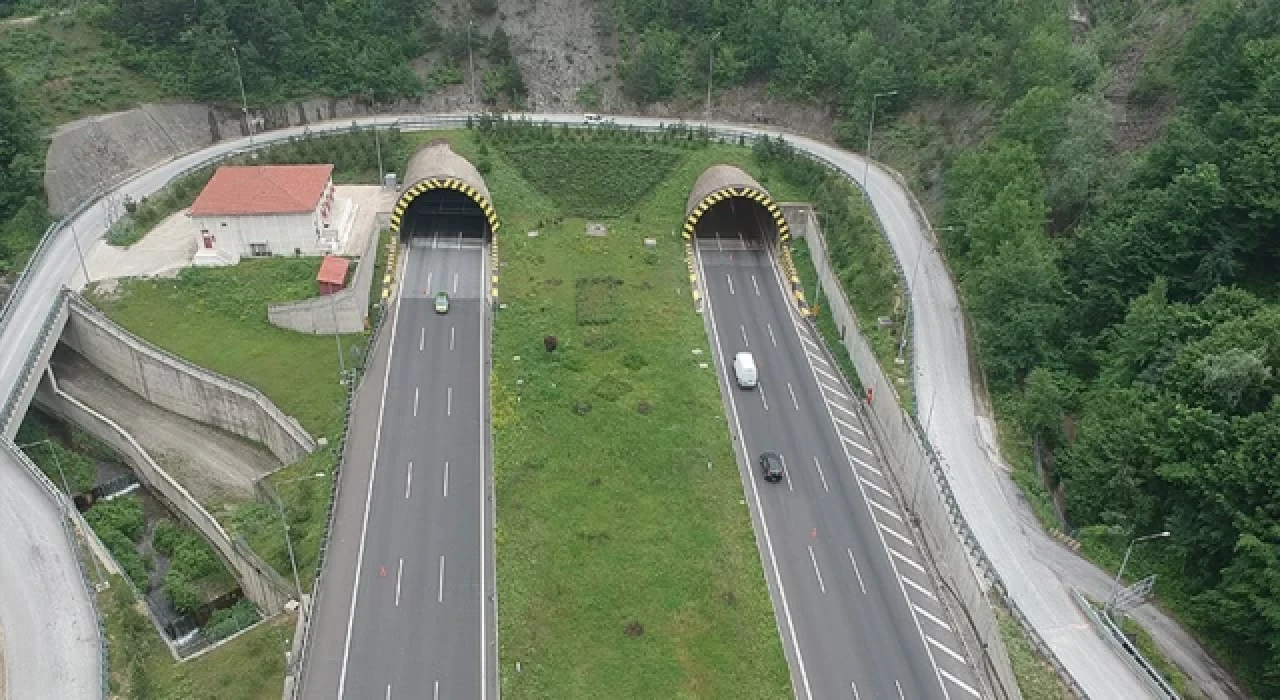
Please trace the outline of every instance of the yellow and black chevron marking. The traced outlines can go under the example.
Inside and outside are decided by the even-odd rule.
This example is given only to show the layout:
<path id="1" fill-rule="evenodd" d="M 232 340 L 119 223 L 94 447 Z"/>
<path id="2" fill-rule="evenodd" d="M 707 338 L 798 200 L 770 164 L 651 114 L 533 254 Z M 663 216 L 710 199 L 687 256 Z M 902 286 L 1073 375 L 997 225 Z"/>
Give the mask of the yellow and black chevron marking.
<path id="1" fill-rule="evenodd" d="M 498 239 L 496 233 L 492 237 L 490 245 L 491 251 L 490 270 L 491 268 L 491 303 L 497 303 L 498 297 L 498 271 L 499 267 L 498 246 Z"/>
<path id="2" fill-rule="evenodd" d="M 701 313 L 702 309 L 702 299 L 701 294 L 697 280 L 696 264 L 692 244 L 687 241 L 684 243 L 685 249 L 686 261 L 689 272 L 689 277 L 695 309 L 696 312 Z"/>
<path id="3" fill-rule="evenodd" d="M 478 191 L 473 187 L 462 181 L 454 178 L 433 178 L 421 181 L 406 189 L 397 202 L 394 208 L 390 219 L 392 232 L 399 234 L 401 220 L 405 212 L 414 199 L 424 192 L 434 189 L 449 189 L 461 192 L 475 202 L 485 215 L 490 227 L 491 232 L 496 233 L 500 225 L 494 209 L 488 200 Z"/>
<path id="4" fill-rule="evenodd" d="M 687 218 L 682 231 L 682 236 L 687 240 L 692 239 L 697 223 L 705 212 L 718 203 L 732 197 L 741 197 L 753 200 L 761 204 L 772 216 L 777 226 L 780 242 L 785 243 L 790 240 L 789 227 L 780 209 L 768 194 L 753 188 L 746 187 L 738 188 L 731 187 L 718 190 L 705 197 L 692 211 Z"/>
<path id="5" fill-rule="evenodd" d="M 791 253 L 790 246 L 784 243 L 780 248 L 780 260 L 783 270 L 789 281 L 792 290 L 793 296 L 802 315 L 807 318 L 812 316 L 812 311 L 805 298 L 801 284 Z"/>
<path id="6" fill-rule="evenodd" d="M 388 249 L 385 272 L 382 284 L 382 291 L 381 298 L 383 303 L 387 303 L 391 296 L 394 284 L 396 265 L 396 260 L 398 249 L 397 241 L 394 239 L 388 243 Z"/>

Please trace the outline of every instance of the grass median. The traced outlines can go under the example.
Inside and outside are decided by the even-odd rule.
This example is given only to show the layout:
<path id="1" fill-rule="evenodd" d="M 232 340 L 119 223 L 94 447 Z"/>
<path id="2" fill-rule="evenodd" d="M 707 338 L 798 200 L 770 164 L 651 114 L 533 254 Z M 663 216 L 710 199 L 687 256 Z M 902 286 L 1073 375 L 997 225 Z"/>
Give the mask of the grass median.
<path id="1" fill-rule="evenodd" d="M 462 153 L 482 151 L 489 160 L 487 180 L 504 223 L 500 271 L 503 308 L 495 313 L 492 381 L 502 693 L 509 698 L 778 698 L 791 696 L 788 671 L 767 591 L 701 318 L 694 313 L 679 230 L 689 189 L 705 167 L 720 162 L 752 163 L 749 150 L 714 146 L 644 145 L 679 156 L 669 174 L 623 216 L 591 219 L 591 203 L 576 203 L 586 217 L 562 217 L 546 188 L 557 180 L 598 177 L 591 167 L 533 176 L 533 183 L 495 147 L 481 148 L 464 136 L 454 146 Z M 610 229 L 603 239 L 584 235 L 587 221 L 602 221 Z M 545 337 L 555 336 L 556 350 L 546 351 Z M 644 237 L 658 240 L 654 249 L 644 247 Z"/>

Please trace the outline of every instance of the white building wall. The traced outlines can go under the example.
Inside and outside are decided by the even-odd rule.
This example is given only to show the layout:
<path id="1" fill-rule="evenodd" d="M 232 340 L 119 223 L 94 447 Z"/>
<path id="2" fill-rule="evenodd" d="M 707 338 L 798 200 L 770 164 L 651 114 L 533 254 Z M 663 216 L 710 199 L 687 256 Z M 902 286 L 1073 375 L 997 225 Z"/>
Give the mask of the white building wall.
<path id="1" fill-rule="evenodd" d="M 316 212 L 295 214 L 203 217 L 193 217 L 202 235 L 206 230 L 214 236 L 214 249 L 244 257 L 254 256 L 253 244 L 265 244 L 270 255 L 294 255 L 297 250 L 303 255 L 321 255 L 331 252 L 330 244 L 317 235 L 317 224 L 320 220 Z"/>

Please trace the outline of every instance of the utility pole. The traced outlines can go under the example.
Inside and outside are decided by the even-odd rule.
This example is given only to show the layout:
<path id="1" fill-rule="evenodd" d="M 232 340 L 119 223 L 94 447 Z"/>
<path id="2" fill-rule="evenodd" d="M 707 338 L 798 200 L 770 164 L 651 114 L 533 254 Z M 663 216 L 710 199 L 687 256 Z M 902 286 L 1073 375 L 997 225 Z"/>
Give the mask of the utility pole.
<path id="1" fill-rule="evenodd" d="M 471 97 L 472 109 L 476 110 L 476 80 L 471 38 L 471 33 L 474 22 L 469 19 L 468 24 L 467 42 L 468 52 L 469 68 L 471 80 Z"/>
<path id="2" fill-rule="evenodd" d="M 879 97 L 886 97 L 899 94 L 897 90 L 894 90 L 885 92 L 873 94 L 866 153 L 864 164 L 864 180 L 863 182 L 864 190 L 868 190 L 869 197 L 868 181 L 872 144 L 872 137 L 874 126 L 875 109 L 876 101 Z"/>
<path id="3" fill-rule="evenodd" d="M 385 172 L 383 168 L 383 163 L 380 148 L 380 138 L 378 126 L 375 122 L 373 128 L 375 135 L 375 144 L 377 156 L 379 173 L 379 187 L 385 187 Z"/>
<path id="4" fill-rule="evenodd" d="M 709 125 L 712 111 L 712 95 L 715 43 L 719 38 L 721 33 L 719 29 L 711 36 L 709 47 L 709 61 L 708 82 L 706 108 L 705 122 Z"/>
<path id="5" fill-rule="evenodd" d="M 336 312 L 336 301 L 333 300 L 334 294 L 330 292 L 331 309 L 334 326 L 334 335 L 337 346 L 337 352 L 339 361 L 340 373 L 340 380 L 346 376 L 345 364 L 338 325 L 338 320 Z"/>
<path id="6" fill-rule="evenodd" d="M 1104 607 L 1104 612 L 1110 615 L 1117 600 L 1120 590 L 1123 574 L 1135 545 L 1141 542 L 1159 538 L 1168 538 L 1172 533 L 1168 530 L 1133 539 L 1129 544 L 1113 585 L 1112 593 L 1107 603 Z"/>
<path id="7" fill-rule="evenodd" d="M 238 58 L 238 53 L 234 45 L 231 49 L 236 70 L 237 78 L 242 100 L 242 111 L 249 134 L 249 144 L 253 146 L 253 137 L 254 135 L 252 122 L 250 120 L 247 108 L 247 100 L 243 82 L 241 70 Z"/>

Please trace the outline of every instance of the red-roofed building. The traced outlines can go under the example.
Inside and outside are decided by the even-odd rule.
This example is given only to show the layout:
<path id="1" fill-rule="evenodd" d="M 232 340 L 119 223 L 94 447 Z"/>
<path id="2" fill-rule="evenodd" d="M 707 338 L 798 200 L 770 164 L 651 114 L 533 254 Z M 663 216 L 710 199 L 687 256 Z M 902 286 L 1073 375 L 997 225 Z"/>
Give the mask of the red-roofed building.
<path id="1" fill-rule="evenodd" d="M 339 251 L 342 242 L 331 219 L 334 202 L 333 165 L 307 165 L 224 166 L 219 168 L 192 205 L 188 214 L 199 227 L 199 250 L 194 261 L 197 265 L 235 264 L 241 256 L 264 257 L 275 255 L 322 255 Z"/>
<path id="2" fill-rule="evenodd" d="M 327 295 L 340 291 L 345 288 L 345 283 L 349 265 L 349 261 L 345 258 L 336 256 L 325 256 L 317 275 L 318 290 L 320 295 Z"/>

